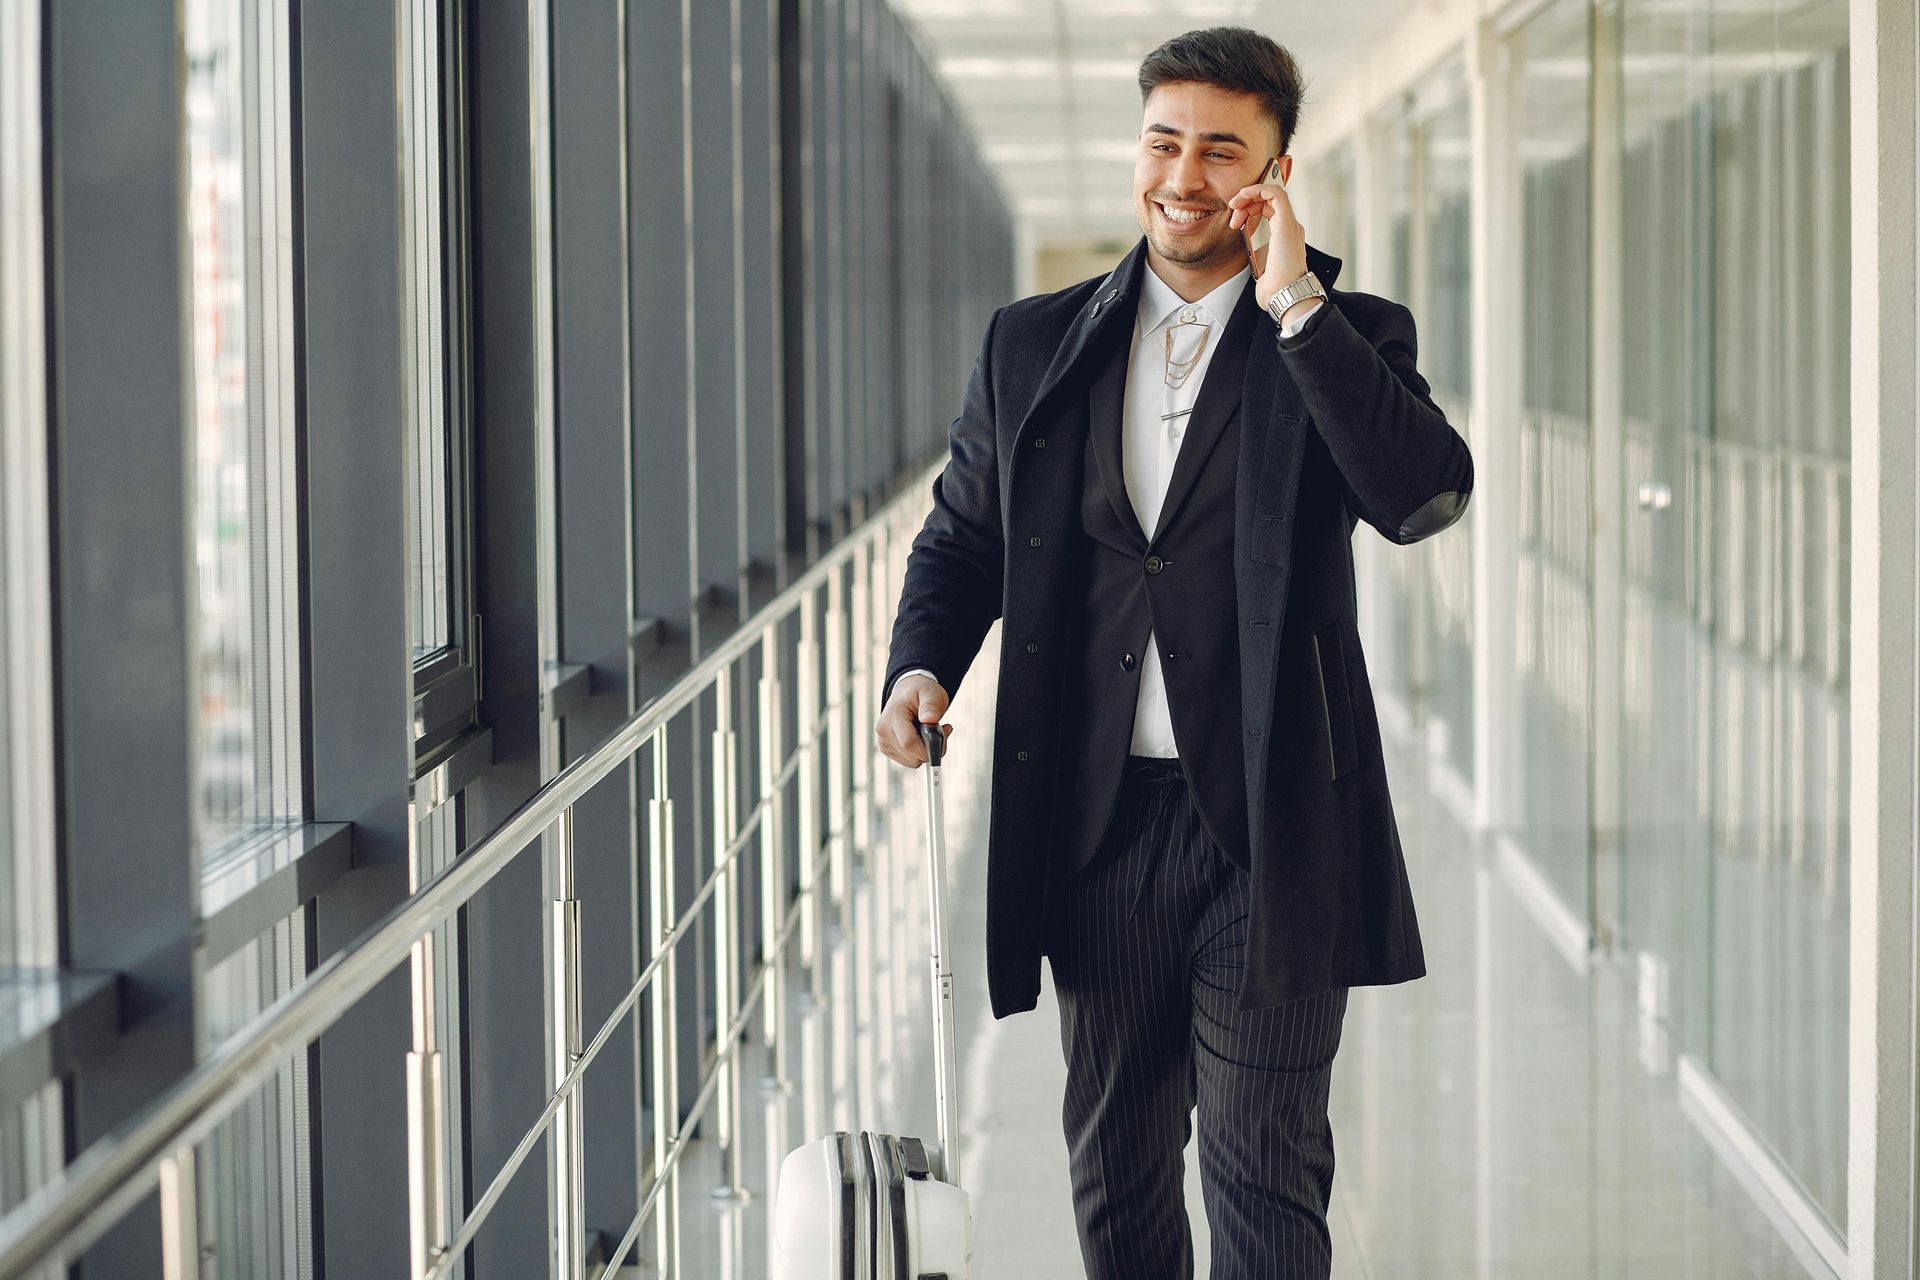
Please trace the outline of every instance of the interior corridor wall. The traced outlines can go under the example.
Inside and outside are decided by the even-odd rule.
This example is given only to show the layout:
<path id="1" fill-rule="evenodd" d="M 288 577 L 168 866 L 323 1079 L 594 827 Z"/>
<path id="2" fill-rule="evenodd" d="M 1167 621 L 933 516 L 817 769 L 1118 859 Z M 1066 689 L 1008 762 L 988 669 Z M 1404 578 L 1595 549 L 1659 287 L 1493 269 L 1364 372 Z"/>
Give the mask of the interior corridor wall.
<path id="1" fill-rule="evenodd" d="M 1748 1140 L 1831 1257 L 1843 1251 L 1847 1219 L 1851 578 L 1849 5 L 1843 0 L 1549 1 L 1479 12 L 1461 24 L 1467 49 L 1403 49 L 1333 95 L 1345 132 L 1308 139 L 1303 200 L 1310 237 L 1351 243 L 1348 280 L 1408 303 L 1419 323 L 1421 372 L 1488 466 L 1468 520 L 1498 517 L 1499 540 L 1441 538 L 1415 549 L 1360 548 L 1362 618 L 1386 713 L 1423 742 L 1429 776 L 1464 818 L 1483 813 L 1545 929 L 1582 968 L 1592 955 L 1629 973 L 1660 1047 L 1646 1057 Z M 1509 631 L 1512 666 L 1479 667 L 1509 687 L 1475 689 L 1477 618 Z M 1484 221 L 1497 261 L 1472 261 L 1470 227 Z M 1486 612 L 1478 598 L 1493 587 L 1511 591 L 1512 610 Z M 1342 229 L 1348 163 L 1358 226 Z M 1475 351 L 1474 334 L 1492 334 L 1498 350 Z"/>

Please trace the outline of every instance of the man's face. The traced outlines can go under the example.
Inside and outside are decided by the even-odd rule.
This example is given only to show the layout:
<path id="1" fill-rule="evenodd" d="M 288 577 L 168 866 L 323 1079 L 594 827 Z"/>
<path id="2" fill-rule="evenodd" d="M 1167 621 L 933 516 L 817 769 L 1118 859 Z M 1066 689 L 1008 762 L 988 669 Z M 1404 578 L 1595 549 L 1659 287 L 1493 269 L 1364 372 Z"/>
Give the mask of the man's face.
<path id="1" fill-rule="evenodd" d="M 1277 127 L 1261 110 L 1254 95 L 1227 92 L 1209 84 L 1169 83 L 1156 88 L 1145 103 L 1134 173 L 1134 198 L 1137 220 L 1151 247 L 1164 260 L 1204 269 L 1230 260 L 1244 264 L 1248 255 L 1242 229 L 1228 227 L 1226 201 L 1244 187 L 1258 182 L 1278 147 Z M 1292 158 L 1281 157 L 1283 179 L 1291 170 Z"/>

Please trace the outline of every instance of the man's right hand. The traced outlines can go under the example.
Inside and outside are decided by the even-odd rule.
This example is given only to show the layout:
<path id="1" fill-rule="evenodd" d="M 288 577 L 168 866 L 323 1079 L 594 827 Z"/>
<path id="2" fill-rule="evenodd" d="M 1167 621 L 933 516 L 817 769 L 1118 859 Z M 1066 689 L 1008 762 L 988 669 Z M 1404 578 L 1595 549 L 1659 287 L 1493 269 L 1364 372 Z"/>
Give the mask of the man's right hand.
<path id="1" fill-rule="evenodd" d="M 891 695 L 875 726 L 876 740 L 881 750 L 888 758 L 901 765 L 916 768 L 927 762 L 927 749 L 921 738 L 919 725 L 937 723 L 949 706 L 949 694 L 935 680 L 925 674 L 912 674 L 896 679 Z M 951 724 L 941 724 L 942 732 L 950 739 L 952 732 Z"/>

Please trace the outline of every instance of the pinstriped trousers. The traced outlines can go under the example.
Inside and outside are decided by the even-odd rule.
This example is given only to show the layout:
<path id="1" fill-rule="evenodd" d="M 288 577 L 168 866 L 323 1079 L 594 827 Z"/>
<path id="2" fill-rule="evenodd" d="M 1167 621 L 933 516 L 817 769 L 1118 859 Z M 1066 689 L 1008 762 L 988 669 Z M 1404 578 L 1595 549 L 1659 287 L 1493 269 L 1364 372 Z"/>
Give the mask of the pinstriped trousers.
<path id="1" fill-rule="evenodd" d="M 1129 756 L 1109 830 L 1092 864 L 1051 887 L 1047 924 L 1047 951 L 1061 1018 L 1067 1077 L 1063 1114 L 1077 1229 L 1089 1280 L 1191 1280 L 1195 1264 L 1183 1188 L 1185 1150 L 1197 1108 L 1200 1171 L 1212 1245 L 1211 1280 L 1326 1280 L 1332 1267 L 1327 1214 L 1335 1162 L 1327 1096 L 1349 991 L 1343 987 L 1260 1011 L 1236 1010 L 1250 907 L 1250 876 L 1218 850 L 1206 834 L 1177 759 Z"/>

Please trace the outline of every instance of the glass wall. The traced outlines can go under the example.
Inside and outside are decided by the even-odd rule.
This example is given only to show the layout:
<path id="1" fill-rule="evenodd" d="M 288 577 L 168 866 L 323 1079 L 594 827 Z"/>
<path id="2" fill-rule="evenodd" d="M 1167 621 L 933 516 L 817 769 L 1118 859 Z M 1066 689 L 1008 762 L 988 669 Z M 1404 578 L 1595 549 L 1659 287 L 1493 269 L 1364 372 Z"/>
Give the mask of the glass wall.
<path id="1" fill-rule="evenodd" d="M 1589 917 L 1590 618 L 1592 601 L 1590 562 L 1589 276 L 1590 34 L 1586 0 L 1555 0 L 1513 33 L 1509 48 L 1516 75 L 1513 148 L 1518 173 L 1520 398 L 1518 555 L 1515 609 L 1521 844 L 1578 920 Z"/>
<path id="2" fill-rule="evenodd" d="M 1627 931 L 1632 943 L 1679 967 L 1674 1026 L 1840 1236 L 1846 1220 L 1848 651 L 1849 446 L 1847 5 L 1837 0 L 1750 7 L 1714 0 L 1680 8 L 1626 0 L 1623 37 L 1625 239 L 1652 252 L 1624 255 L 1628 297 L 1664 297 L 1672 306 L 1633 308 L 1625 344 L 1627 664 L 1626 808 L 1634 822 L 1624 864 Z"/>
<path id="3" fill-rule="evenodd" d="M 286 14 L 273 0 L 193 0 L 185 6 L 186 110 L 192 325 L 193 519 L 197 573 L 196 623 L 202 846 L 210 858 L 235 841 L 301 817 L 294 407 L 292 214 Z"/>
<path id="4" fill-rule="evenodd" d="M 1437 404 L 1471 447 L 1475 444 L 1471 411 L 1470 119 L 1464 65 L 1455 61 L 1437 71 L 1375 122 L 1383 163 L 1381 190 L 1391 268 L 1385 288 L 1412 311 L 1416 323 L 1419 367 Z M 1417 725 L 1432 750 L 1470 787 L 1473 772 L 1472 585 L 1472 534 L 1463 531 L 1380 555 L 1369 543 L 1369 560 L 1381 577 L 1382 589 L 1371 595 L 1369 629 L 1381 636 L 1372 670 L 1377 689 L 1387 691 Z M 1462 526 L 1476 517 L 1471 504 Z"/>
<path id="5" fill-rule="evenodd" d="M 293 226 L 289 17 L 278 0 L 192 0 L 183 7 L 191 339 L 192 515 L 196 566 L 193 652 L 197 659 L 201 851 L 209 876 L 228 876 L 304 817 L 299 637 Z M 304 1057 L 286 1065 L 204 1141 L 197 1163 L 203 1275 L 223 1277 L 306 1277 L 312 1267 L 307 1065 Z M 306 974 L 307 916 L 300 910 L 206 969 L 202 981 L 202 1053 L 210 1052 Z"/>
<path id="6" fill-rule="evenodd" d="M 51 704 L 47 688 L 49 659 L 46 506 L 43 209 L 43 175 L 40 139 L 40 15 L 36 4 L 14 4 L 0 14 L 0 574 L 0 801 L 0 888 L 7 902 L 0 910 L 0 973 L 50 968 L 56 961 L 51 857 Z"/>
<path id="7" fill-rule="evenodd" d="M 1516 503 L 1513 724 L 1474 725 L 1472 537 L 1450 535 L 1365 561 L 1376 683 L 1404 708 L 1427 750 L 1472 786 L 1475 734 L 1512 733 L 1516 778 L 1488 780 L 1516 803 L 1517 844 L 1579 927 L 1618 901 L 1616 950 L 1639 968 L 1645 1009 L 1842 1238 L 1846 1219 L 1849 641 L 1848 48 L 1845 0 L 1626 0 L 1618 6 L 1563 0 L 1536 8 L 1507 34 L 1510 134 L 1491 140 L 1510 162 L 1515 315 L 1491 319 L 1514 339 L 1517 490 L 1479 495 L 1467 518 L 1505 500 Z M 1377 287 L 1416 313 L 1420 368 L 1449 417 L 1479 450 L 1471 414 L 1470 119 L 1464 69 L 1451 65 L 1395 96 L 1366 123 L 1375 172 L 1362 211 L 1388 259 Z M 1595 900 L 1596 747 L 1615 709 L 1593 703 L 1597 662 L 1619 662 L 1620 879 Z M 1618 271 L 1619 329 L 1594 348 L 1595 270 Z M 1597 617 L 1596 566 L 1619 565 L 1619 657 L 1611 619 Z M 1619 421 L 1595 419 L 1595 350 L 1618 381 Z M 1595 495 L 1607 483 L 1616 429 L 1621 493 Z M 1595 145 L 1617 149 L 1618 175 L 1595 163 Z M 1618 215 L 1619 245 L 1592 242 Z M 1595 200 L 1620 201 L 1596 222 Z"/>
<path id="8" fill-rule="evenodd" d="M 0 10 L 0 1019 L 7 1025 L 27 1025 L 50 996 L 59 943 L 55 913 L 52 722 L 46 461 L 43 222 L 44 194 L 41 139 L 41 15 L 37 3 L 17 3 Z M 0 1213 L 14 1206 L 60 1166 L 62 1155 L 62 1084 L 47 1080 L 0 1099 Z"/>

